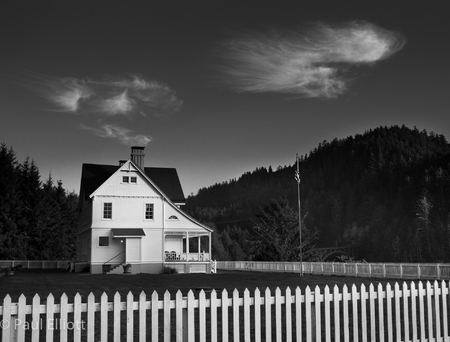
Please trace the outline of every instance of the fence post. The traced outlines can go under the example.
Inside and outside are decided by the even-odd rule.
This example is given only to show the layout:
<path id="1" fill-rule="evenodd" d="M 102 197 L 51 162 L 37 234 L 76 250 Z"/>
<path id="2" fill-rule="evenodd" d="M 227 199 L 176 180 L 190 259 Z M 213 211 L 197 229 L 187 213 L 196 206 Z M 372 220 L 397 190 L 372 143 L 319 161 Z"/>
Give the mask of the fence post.
<path id="1" fill-rule="evenodd" d="M 437 263 L 436 266 L 437 274 L 436 272 L 437 276 L 437 280 L 440 280 L 440 270 L 439 263 Z"/>
<path id="2" fill-rule="evenodd" d="M 386 270 L 384 262 L 382 265 L 383 273 L 383 278 L 386 278 Z"/>
<path id="3" fill-rule="evenodd" d="M 418 262 L 417 267 L 417 271 L 418 279 L 421 279 L 420 265 Z"/>
<path id="4" fill-rule="evenodd" d="M 404 278 L 403 277 L 403 266 L 400 262 L 400 279 Z"/>

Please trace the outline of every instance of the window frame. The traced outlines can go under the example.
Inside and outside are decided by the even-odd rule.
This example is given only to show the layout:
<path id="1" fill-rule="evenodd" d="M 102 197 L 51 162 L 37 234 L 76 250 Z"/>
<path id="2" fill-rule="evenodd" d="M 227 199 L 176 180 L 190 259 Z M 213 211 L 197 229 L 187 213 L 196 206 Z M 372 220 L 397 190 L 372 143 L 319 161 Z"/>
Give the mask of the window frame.
<path id="1" fill-rule="evenodd" d="M 98 239 L 99 237 L 98 243 L 98 247 L 110 247 L 110 240 L 109 236 L 99 236 Z M 107 239 L 107 244 L 102 244 L 102 239 Z"/>
<path id="2" fill-rule="evenodd" d="M 155 208 L 154 203 L 145 203 L 144 206 L 144 220 L 149 221 L 153 221 L 155 217 Z M 147 215 L 150 211 L 146 209 L 151 208 L 151 214 L 151 218 L 148 218 Z"/>
<path id="3" fill-rule="evenodd" d="M 102 220 L 112 220 L 112 202 L 103 202 L 102 211 Z M 109 205 L 109 208 L 107 208 L 107 205 Z M 109 212 L 109 216 L 108 214 Z M 108 216 L 110 217 L 107 217 Z"/>

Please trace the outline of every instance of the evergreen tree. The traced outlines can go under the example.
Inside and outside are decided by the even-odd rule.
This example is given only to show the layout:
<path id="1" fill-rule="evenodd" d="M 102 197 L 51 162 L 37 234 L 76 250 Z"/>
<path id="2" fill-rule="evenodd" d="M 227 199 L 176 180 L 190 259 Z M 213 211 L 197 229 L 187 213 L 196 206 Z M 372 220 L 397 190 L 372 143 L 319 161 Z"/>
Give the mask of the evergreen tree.
<path id="1" fill-rule="evenodd" d="M 276 200 L 272 200 L 270 204 L 264 207 L 256 216 L 254 230 L 254 234 L 251 239 L 254 253 L 254 260 L 275 261 L 296 261 L 300 259 L 300 241 L 298 214 L 289 205 L 286 199 L 280 198 Z M 318 237 L 318 232 L 316 229 L 311 231 L 302 223 L 302 255 L 304 260 L 311 256 L 311 250 L 314 246 L 314 242 Z"/>

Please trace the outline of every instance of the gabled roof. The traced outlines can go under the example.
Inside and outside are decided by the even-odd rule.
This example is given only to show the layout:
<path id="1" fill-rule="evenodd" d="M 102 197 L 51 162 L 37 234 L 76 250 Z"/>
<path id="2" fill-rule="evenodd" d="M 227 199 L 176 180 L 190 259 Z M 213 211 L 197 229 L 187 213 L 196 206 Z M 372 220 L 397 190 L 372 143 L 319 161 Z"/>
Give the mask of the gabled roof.
<path id="1" fill-rule="evenodd" d="M 175 168 L 167 168 L 145 167 L 144 172 L 173 203 L 184 203 L 185 199 L 179 178 Z M 119 166 L 110 165 L 88 164 L 83 164 L 80 191 L 80 198 L 86 199 L 110 177 L 114 173 L 119 169 Z"/>

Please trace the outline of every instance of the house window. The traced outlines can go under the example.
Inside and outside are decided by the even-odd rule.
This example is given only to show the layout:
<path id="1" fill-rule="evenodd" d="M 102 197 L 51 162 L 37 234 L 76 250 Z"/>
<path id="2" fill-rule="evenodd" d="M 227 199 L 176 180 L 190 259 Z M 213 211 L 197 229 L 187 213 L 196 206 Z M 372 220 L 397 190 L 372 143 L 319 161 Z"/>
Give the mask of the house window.
<path id="1" fill-rule="evenodd" d="M 109 246 L 109 237 L 107 236 L 100 236 L 99 239 L 99 246 Z"/>
<path id="2" fill-rule="evenodd" d="M 130 178 L 131 182 L 132 183 L 136 184 L 137 182 L 137 177 L 132 177 L 134 176 L 130 177 L 131 179 Z"/>
<path id="3" fill-rule="evenodd" d="M 152 203 L 147 203 L 145 209 L 145 219 L 150 220 L 154 219 L 154 204 Z"/>
<path id="4" fill-rule="evenodd" d="M 178 220 L 178 217 L 174 215 L 172 215 L 167 219 L 172 220 Z"/>
<path id="5" fill-rule="evenodd" d="M 104 203 L 103 210 L 103 219 L 112 219 L 112 203 Z"/>
<path id="6" fill-rule="evenodd" d="M 129 183 L 129 177 L 127 176 L 123 176 L 122 182 L 125 183 Z"/>

